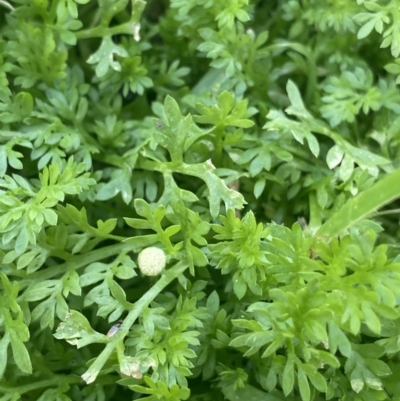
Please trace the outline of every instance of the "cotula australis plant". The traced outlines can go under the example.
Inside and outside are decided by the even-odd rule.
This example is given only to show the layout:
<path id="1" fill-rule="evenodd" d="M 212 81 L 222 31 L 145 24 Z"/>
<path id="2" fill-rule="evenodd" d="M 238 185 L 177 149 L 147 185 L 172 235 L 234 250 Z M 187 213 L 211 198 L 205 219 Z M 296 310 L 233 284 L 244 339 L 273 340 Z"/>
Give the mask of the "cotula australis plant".
<path id="1" fill-rule="evenodd" d="M 300 1 L 222 0 L 0 0 L 0 400 L 102 401 L 120 399 L 157 401 L 200 400 L 334 400 L 351 401 L 400 400 L 399 371 L 400 300 L 399 212 L 400 182 L 399 1 L 323 0 Z"/>

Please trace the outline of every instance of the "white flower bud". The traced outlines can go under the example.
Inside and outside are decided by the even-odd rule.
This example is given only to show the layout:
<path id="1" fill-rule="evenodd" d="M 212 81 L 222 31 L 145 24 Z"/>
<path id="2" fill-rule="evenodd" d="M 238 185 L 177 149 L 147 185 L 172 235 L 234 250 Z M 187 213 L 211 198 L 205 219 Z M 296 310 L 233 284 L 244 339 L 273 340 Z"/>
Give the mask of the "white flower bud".
<path id="1" fill-rule="evenodd" d="M 164 270 L 166 263 L 166 256 L 163 250 L 156 247 L 149 247 L 144 249 L 139 253 L 138 260 L 138 265 L 140 270 L 144 275 L 151 276 L 155 276 L 160 274 Z"/>

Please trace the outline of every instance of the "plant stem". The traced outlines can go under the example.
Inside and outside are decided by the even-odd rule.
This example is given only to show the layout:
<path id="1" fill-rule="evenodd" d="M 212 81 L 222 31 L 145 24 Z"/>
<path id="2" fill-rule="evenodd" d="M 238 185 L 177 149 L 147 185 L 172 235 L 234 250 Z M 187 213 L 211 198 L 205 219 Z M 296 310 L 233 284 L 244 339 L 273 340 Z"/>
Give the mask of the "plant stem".
<path id="1" fill-rule="evenodd" d="M 155 284 L 135 303 L 132 309 L 128 314 L 118 331 L 110 340 L 110 341 L 106 346 L 87 371 L 82 375 L 82 379 L 88 384 L 94 382 L 100 371 L 114 350 L 118 342 L 122 342 L 123 338 L 128 334 L 129 330 L 139 316 L 143 309 L 148 306 L 163 289 L 175 279 L 181 275 L 187 269 L 188 265 L 185 261 L 180 261 L 173 267 L 167 270 Z"/>
<path id="2" fill-rule="evenodd" d="M 87 265 L 114 255 L 119 253 L 127 249 L 134 249 L 134 245 L 131 243 L 120 243 L 94 250 L 84 255 L 75 255 L 67 262 L 41 270 L 29 276 L 29 279 L 23 280 L 19 282 L 19 286 L 20 290 L 30 286 L 32 283 L 47 280 L 62 274 L 71 269 L 76 270 Z"/>
<path id="3" fill-rule="evenodd" d="M 71 376 L 65 376 L 61 377 L 59 376 L 51 379 L 39 381 L 16 387 L 8 388 L 5 386 L 0 386 L 0 393 L 12 393 L 21 395 L 35 390 L 41 388 L 45 387 L 58 386 L 62 383 L 77 383 L 81 382 L 80 376 L 75 376 L 69 375 Z"/>
<path id="4" fill-rule="evenodd" d="M 86 39 L 100 37 L 111 36 L 119 34 L 132 34 L 133 36 L 134 30 L 132 24 L 126 23 L 119 25 L 111 28 L 103 26 L 98 26 L 84 30 L 76 32 L 75 34 L 78 39 Z"/>

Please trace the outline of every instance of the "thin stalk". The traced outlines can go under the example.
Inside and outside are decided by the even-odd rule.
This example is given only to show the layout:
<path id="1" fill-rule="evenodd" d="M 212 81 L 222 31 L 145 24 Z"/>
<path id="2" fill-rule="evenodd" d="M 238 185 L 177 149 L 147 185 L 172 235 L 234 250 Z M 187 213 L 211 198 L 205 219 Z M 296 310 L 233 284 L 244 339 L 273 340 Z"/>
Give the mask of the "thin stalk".
<path id="1" fill-rule="evenodd" d="M 82 379 L 78 376 L 74 376 L 70 375 L 71 376 L 61 376 L 63 377 L 58 376 L 54 378 L 31 383 L 15 387 L 9 388 L 5 386 L 0 386 L 0 393 L 10 393 L 17 394 L 21 395 L 38 389 L 47 387 L 58 386 L 62 383 L 66 383 L 70 384 L 75 383 L 80 383 Z"/>
<path id="2" fill-rule="evenodd" d="M 84 255 L 75 255 L 68 261 L 59 265 L 50 267 L 39 271 L 29 276 L 29 279 L 21 280 L 19 283 L 20 290 L 26 288 L 34 282 L 39 282 L 53 278 L 66 272 L 71 269 L 76 270 L 95 262 L 120 253 L 124 250 L 129 249 L 134 249 L 134 245 L 124 242 L 94 250 Z"/>
<path id="3" fill-rule="evenodd" d="M 111 36 L 119 34 L 133 34 L 133 28 L 131 23 L 125 23 L 114 27 L 98 26 L 84 30 L 76 32 L 75 34 L 78 39 L 86 39 L 100 37 Z"/>
<path id="4" fill-rule="evenodd" d="M 110 341 L 103 350 L 86 372 L 82 375 L 82 379 L 88 384 L 94 382 L 103 367 L 116 347 L 118 342 L 122 342 L 124 338 L 128 333 L 131 327 L 144 309 L 150 304 L 163 289 L 182 274 L 187 269 L 188 265 L 185 261 L 180 261 L 174 266 L 166 271 L 156 283 L 136 302 L 117 332 L 110 340 Z"/>

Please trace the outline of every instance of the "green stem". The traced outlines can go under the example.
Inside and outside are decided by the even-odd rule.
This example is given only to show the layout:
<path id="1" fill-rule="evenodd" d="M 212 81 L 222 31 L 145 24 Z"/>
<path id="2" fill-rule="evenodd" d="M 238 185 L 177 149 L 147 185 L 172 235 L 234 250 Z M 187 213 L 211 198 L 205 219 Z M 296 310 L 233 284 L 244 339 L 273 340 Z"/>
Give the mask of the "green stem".
<path id="1" fill-rule="evenodd" d="M 132 309 L 128 314 L 121 326 L 115 335 L 111 337 L 110 341 L 103 350 L 86 372 L 82 375 L 82 379 L 88 384 L 94 382 L 100 371 L 111 355 L 116 347 L 118 342 L 121 342 L 128 333 L 130 329 L 145 307 L 147 307 L 163 289 L 184 272 L 188 266 L 186 262 L 180 261 L 173 267 L 167 270 L 155 284 L 135 303 Z"/>
<path id="2" fill-rule="evenodd" d="M 100 37 L 110 36 L 120 34 L 133 34 L 133 29 L 132 25 L 128 23 L 126 23 L 113 27 L 108 27 L 100 25 L 95 27 L 80 31 L 75 33 L 77 39 L 86 39 Z"/>
<path id="3" fill-rule="evenodd" d="M 391 210 L 381 211 L 383 212 L 378 212 L 374 215 L 379 216 L 393 214 L 400 214 L 400 209 L 392 209 Z"/>
<path id="4" fill-rule="evenodd" d="M 76 270 L 87 265 L 114 255 L 119 253 L 127 249 L 133 249 L 135 246 L 130 243 L 121 243 L 113 245 L 94 250 L 84 255 L 75 255 L 68 261 L 59 265 L 50 267 L 39 271 L 30 275 L 29 279 L 23 280 L 19 282 L 19 286 L 20 290 L 25 288 L 35 282 L 39 282 L 53 278 L 64 273 L 69 270 Z"/>
<path id="5" fill-rule="evenodd" d="M 24 385 L 16 387 L 8 388 L 4 386 L 0 386 L 0 393 L 12 393 L 21 395 L 35 390 L 41 388 L 49 387 L 54 386 L 58 386 L 62 383 L 69 383 L 69 384 L 82 382 L 79 376 L 74 376 L 64 376 L 60 377 L 60 376 L 50 379 L 31 383 Z"/>

